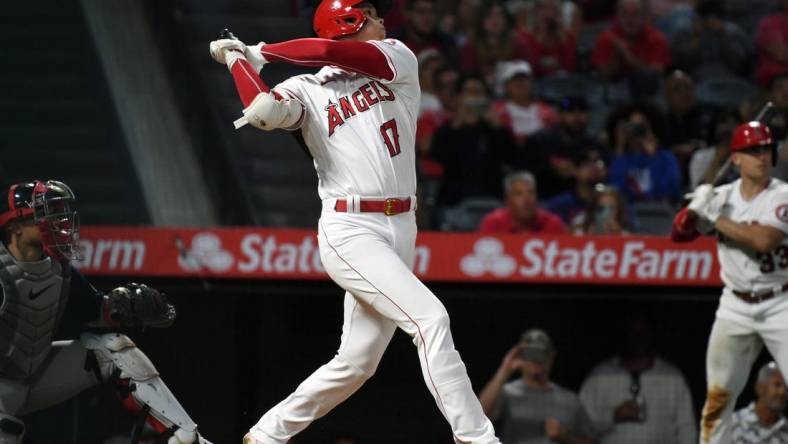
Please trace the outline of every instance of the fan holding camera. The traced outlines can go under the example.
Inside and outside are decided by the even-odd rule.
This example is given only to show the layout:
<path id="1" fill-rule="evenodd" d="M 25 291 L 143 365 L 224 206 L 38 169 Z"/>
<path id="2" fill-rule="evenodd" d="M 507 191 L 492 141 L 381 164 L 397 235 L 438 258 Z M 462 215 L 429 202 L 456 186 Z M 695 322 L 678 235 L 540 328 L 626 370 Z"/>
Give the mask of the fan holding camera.
<path id="1" fill-rule="evenodd" d="M 511 159 L 514 148 L 514 140 L 505 128 L 500 125 L 491 107 L 490 92 L 481 77 L 473 75 L 465 75 L 458 83 L 457 89 L 458 99 L 458 107 L 453 119 L 436 130 L 431 146 L 430 157 L 445 168 L 438 197 L 439 205 L 451 206 L 471 197 L 487 197 L 502 198 L 503 166 Z"/>
<path id="2" fill-rule="evenodd" d="M 679 195 L 681 184 L 681 175 L 678 163 L 672 151 L 660 147 L 660 142 L 653 128 L 655 120 L 647 108 L 636 106 L 628 106 L 613 113 L 608 126 L 608 136 L 613 146 L 614 154 L 609 167 L 609 183 L 613 185 L 630 200 L 675 200 Z"/>
<path id="3" fill-rule="evenodd" d="M 523 333 L 518 343 L 508 351 L 495 375 L 487 384 L 480 394 L 479 399 L 485 413 L 491 420 L 500 422 L 498 428 L 502 442 L 513 443 L 535 443 L 588 444 L 596 443 L 593 423 L 575 393 L 550 381 L 550 374 L 556 355 L 553 342 L 545 331 L 538 329 L 530 329 Z M 520 378 L 507 382 L 516 372 L 520 372 Z"/>

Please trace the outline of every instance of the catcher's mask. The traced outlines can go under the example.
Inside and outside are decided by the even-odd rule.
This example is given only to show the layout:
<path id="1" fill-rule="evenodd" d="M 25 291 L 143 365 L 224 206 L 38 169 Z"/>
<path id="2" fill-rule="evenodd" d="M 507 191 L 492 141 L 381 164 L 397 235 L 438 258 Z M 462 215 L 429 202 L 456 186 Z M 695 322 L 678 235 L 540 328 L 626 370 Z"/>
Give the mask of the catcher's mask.
<path id="1" fill-rule="evenodd" d="M 41 235 L 43 249 L 47 255 L 58 260 L 79 260 L 81 257 L 79 249 L 79 220 L 78 213 L 74 208 L 75 196 L 71 189 L 65 184 L 56 180 L 36 181 L 12 185 L 9 189 L 6 202 L 0 202 L 0 208 L 4 211 L 0 215 L 0 229 L 11 221 L 20 218 L 31 218 L 34 225 L 38 228 Z"/>

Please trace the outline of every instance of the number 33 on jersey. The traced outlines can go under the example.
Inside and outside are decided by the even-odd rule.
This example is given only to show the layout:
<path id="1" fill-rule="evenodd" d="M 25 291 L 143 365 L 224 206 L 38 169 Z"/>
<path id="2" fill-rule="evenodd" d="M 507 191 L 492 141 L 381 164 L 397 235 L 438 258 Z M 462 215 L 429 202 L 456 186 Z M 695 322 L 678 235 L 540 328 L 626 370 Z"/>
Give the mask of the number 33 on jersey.
<path id="1" fill-rule="evenodd" d="M 411 196 L 416 194 L 415 151 L 415 133 L 420 97 L 420 88 L 418 82 L 418 63 L 413 53 L 400 41 L 390 39 L 382 41 L 368 41 L 384 53 L 391 69 L 396 74 L 391 81 L 351 72 L 335 66 L 324 66 L 318 73 L 292 77 L 273 88 L 279 95 L 299 100 L 306 110 L 301 120 L 293 129 L 301 128 L 305 143 L 314 159 L 319 179 L 319 193 L 321 199 L 344 197 L 349 195 L 372 196 Z"/>
<path id="2" fill-rule="evenodd" d="M 744 249 L 726 237 L 720 236 L 718 246 L 719 258 L 722 268 L 722 279 L 729 288 L 741 291 L 759 291 L 770 290 L 788 282 L 788 237 L 770 253 L 760 253 Z M 724 199 L 726 215 L 734 222 L 757 224 L 769 226 L 788 234 L 788 184 L 777 179 L 772 178 L 766 188 L 750 201 L 746 201 L 742 198 L 740 190 L 741 179 L 729 184 L 718 187 L 719 191 L 714 199 Z"/>

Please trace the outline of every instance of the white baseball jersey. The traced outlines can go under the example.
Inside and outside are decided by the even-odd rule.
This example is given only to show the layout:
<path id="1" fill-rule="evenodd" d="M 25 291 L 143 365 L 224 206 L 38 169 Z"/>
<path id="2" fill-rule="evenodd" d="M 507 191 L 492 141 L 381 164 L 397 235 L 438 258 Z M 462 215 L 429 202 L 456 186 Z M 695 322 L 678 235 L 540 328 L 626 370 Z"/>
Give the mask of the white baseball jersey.
<path id="1" fill-rule="evenodd" d="M 763 254 L 747 249 L 720 234 L 718 245 L 718 257 L 721 267 L 721 277 L 726 286 L 732 290 L 761 292 L 788 283 L 788 239 L 784 239 L 771 253 Z M 722 214 L 735 222 L 746 223 L 755 223 L 776 228 L 788 235 L 788 184 L 780 180 L 772 178 L 766 189 L 762 191 L 750 201 L 746 201 L 742 198 L 740 190 L 741 179 L 716 188 L 717 192 L 711 204 L 723 206 Z"/>
<path id="2" fill-rule="evenodd" d="M 283 96 L 299 100 L 305 106 L 305 114 L 299 126 L 314 161 L 319 180 L 319 194 L 321 199 L 336 198 L 354 195 L 365 197 L 406 197 L 416 194 L 415 149 L 415 132 L 421 93 L 418 81 L 418 62 L 411 50 L 398 40 L 388 39 L 383 41 L 368 41 L 384 53 L 395 76 L 391 81 L 369 77 L 335 67 L 324 67 L 316 74 L 295 76 L 277 85 L 273 90 Z"/>

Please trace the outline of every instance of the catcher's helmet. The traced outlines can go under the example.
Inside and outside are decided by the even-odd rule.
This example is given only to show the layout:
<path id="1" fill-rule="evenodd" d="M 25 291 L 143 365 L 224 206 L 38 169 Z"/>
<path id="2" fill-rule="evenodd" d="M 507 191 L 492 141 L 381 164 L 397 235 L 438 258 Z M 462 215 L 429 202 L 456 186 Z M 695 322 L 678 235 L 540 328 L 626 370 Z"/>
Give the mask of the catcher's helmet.
<path id="1" fill-rule="evenodd" d="M 43 248 L 48 255 L 59 260 L 72 260 L 79 259 L 79 218 L 77 213 L 74 209 L 75 196 L 69 187 L 61 182 L 52 180 L 44 181 L 37 180 L 30 182 L 14 184 L 8 190 L 7 199 L 0 199 L 0 228 L 16 219 L 29 217 L 38 228 L 41 234 Z"/>
<path id="2" fill-rule="evenodd" d="M 736 152 L 746 150 L 750 148 L 772 146 L 773 163 L 777 163 L 777 145 L 773 138 L 770 130 L 768 126 L 758 121 L 751 121 L 746 123 L 742 124 L 735 128 L 731 138 L 730 146 L 731 152 Z"/>
<path id="3" fill-rule="evenodd" d="M 354 6 L 364 3 L 372 4 L 376 8 L 378 17 L 384 16 L 390 8 L 390 0 L 322 0 L 316 8 L 313 23 L 313 27 L 316 34 L 319 38 L 335 39 L 340 37 L 354 34 L 361 30 L 367 19 L 365 13 Z"/>

